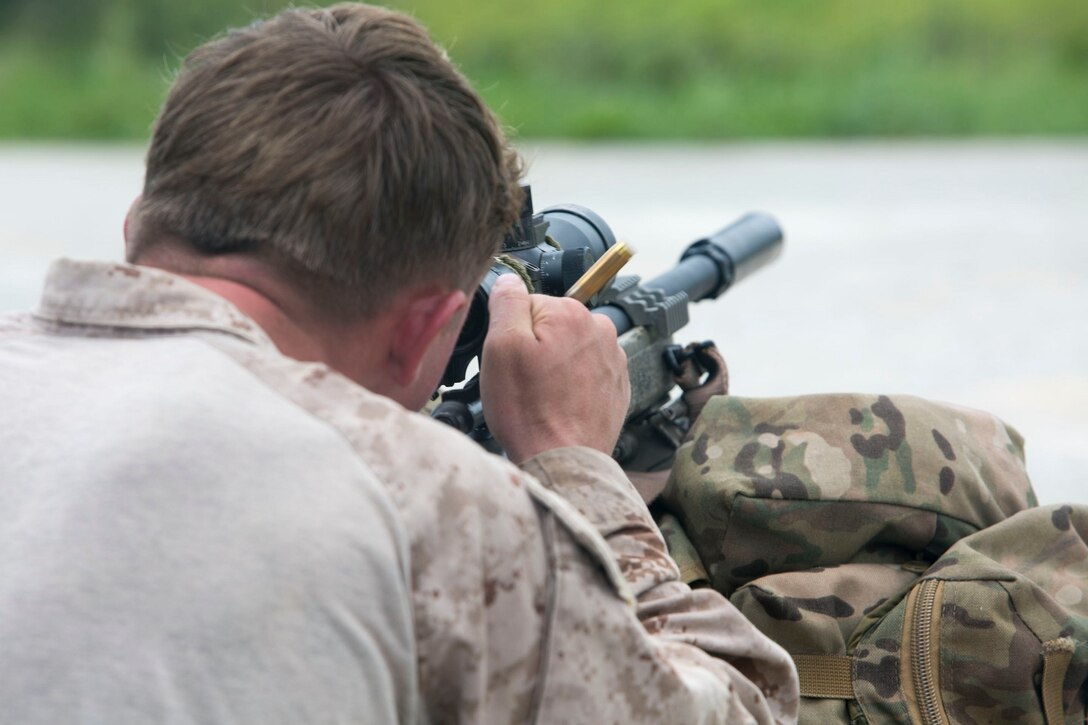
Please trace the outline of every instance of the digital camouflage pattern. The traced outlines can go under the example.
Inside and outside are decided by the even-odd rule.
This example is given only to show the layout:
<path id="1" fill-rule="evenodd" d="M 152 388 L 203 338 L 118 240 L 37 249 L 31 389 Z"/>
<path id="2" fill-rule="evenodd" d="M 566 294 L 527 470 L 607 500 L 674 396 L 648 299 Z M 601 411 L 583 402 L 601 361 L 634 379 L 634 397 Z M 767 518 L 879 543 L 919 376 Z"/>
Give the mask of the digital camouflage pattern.
<path id="1" fill-rule="evenodd" d="M 338 435 L 387 492 L 410 549 L 409 584 L 418 668 L 418 693 L 427 723 L 791 723 L 797 712 L 797 675 L 787 654 L 746 621 L 726 599 L 711 590 L 693 591 L 682 582 L 644 503 L 617 465 L 607 455 L 579 447 L 542 453 L 519 469 L 449 428 L 360 387 L 323 364 L 296 361 L 281 355 L 261 329 L 226 301 L 180 277 L 147 267 L 62 261 L 53 265 L 37 316 L 0 324 L 0 335 L 30 335 L 75 348 L 82 338 L 154 339 L 154 344 L 224 356 Z"/>
<path id="2" fill-rule="evenodd" d="M 693 587 L 700 587 L 708 585 L 708 576 L 694 547 L 680 523 L 673 514 L 665 513 L 655 520 L 667 546 L 670 556 L 676 564 L 680 573 L 681 580 Z"/>
<path id="3" fill-rule="evenodd" d="M 819 655 L 818 663 L 834 657 L 848 680 L 846 696 L 803 697 L 801 722 L 911 722 L 922 718 L 903 645 L 926 619 L 907 612 L 922 606 L 920 576 L 948 581 L 941 588 L 932 638 L 914 638 L 939 653 L 940 693 L 948 723 L 1043 722 L 1040 685 L 1043 647 L 1076 647 L 1061 689 L 1070 723 L 1083 719 L 1084 659 L 1088 651 L 1086 580 L 1083 512 L 1073 508 L 1039 509 L 1024 467 L 1022 438 L 1013 429 L 986 413 L 905 396 L 819 395 L 776 399 L 712 398 L 680 450 L 660 502 L 667 542 L 688 542 L 676 549 L 682 571 L 705 570 L 710 586 L 727 595 L 747 618 L 794 655 Z M 806 685 L 806 667 L 801 667 L 802 693 L 825 686 Z"/>

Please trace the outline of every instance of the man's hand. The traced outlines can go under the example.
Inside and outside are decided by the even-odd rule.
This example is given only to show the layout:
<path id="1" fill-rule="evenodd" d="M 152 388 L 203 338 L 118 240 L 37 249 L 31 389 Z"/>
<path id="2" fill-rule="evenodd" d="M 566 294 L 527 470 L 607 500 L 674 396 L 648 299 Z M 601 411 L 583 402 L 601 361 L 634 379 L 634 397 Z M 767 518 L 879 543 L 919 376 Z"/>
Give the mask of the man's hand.
<path id="1" fill-rule="evenodd" d="M 606 317 L 591 314 L 582 304 L 571 299 L 529 294 L 516 275 L 503 275 L 495 283 L 490 294 L 490 326 L 483 350 L 481 376 L 481 397 L 490 430 L 513 462 L 519 463 L 543 451 L 566 446 L 587 446 L 611 455 L 629 405 L 630 389 L 625 356 L 617 344 L 615 328 Z"/>

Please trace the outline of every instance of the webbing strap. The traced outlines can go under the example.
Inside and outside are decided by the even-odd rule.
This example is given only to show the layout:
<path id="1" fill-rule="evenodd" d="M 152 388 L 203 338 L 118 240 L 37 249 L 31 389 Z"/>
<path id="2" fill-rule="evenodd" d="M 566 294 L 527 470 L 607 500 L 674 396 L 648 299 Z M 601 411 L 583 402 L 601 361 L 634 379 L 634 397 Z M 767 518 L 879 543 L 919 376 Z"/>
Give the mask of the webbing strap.
<path id="1" fill-rule="evenodd" d="M 800 693 L 802 697 L 833 699 L 855 699 L 852 681 L 852 657 L 847 655 L 793 654 L 792 656 L 798 671 L 800 683 Z"/>
<path id="2" fill-rule="evenodd" d="M 1075 642 L 1067 637 L 1045 642 L 1043 648 L 1043 664 L 1042 697 L 1046 725 L 1061 725 L 1065 722 L 1063 702 L 1063 684 L 1075 647 Z"/>

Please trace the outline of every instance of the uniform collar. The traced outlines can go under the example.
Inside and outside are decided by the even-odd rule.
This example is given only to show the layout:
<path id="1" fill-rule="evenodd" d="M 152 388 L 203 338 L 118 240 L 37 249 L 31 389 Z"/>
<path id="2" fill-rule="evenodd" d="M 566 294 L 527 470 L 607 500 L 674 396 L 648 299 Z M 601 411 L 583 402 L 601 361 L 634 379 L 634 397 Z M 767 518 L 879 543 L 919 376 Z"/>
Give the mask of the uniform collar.
<path id="1" fill-rule="evenodd" d="M 225 299 L 179 276 L 154 268 L 124 264 L 59 259 L 52 264 L 47 274 L 40 304 L 34 315 L 41 320 L 63 324 L 146 330 L 213 330 L 227 333 L 261 346 L 274 347 L 273 343 L 258 325 Z"/>

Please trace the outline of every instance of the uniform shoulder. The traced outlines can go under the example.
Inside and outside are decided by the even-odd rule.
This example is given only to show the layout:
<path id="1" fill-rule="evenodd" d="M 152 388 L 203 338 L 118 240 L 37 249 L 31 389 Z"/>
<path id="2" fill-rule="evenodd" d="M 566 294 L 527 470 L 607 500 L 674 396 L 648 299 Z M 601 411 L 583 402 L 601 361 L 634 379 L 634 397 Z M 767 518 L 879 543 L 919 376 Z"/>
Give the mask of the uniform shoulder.
<path id="1" fill-rule="evenodd" d="M 384 484 L 394 492 L 409 488 L 419 491 L 456 484 L 457 488 L 476 488 L 500 478 L 520 484 L 523 474 L 509 462 L 487 452 L 459 432 L 422 414 L 407 410 L 397 403 L 362 387 L 321 363 L 302 362 L 218 336 L 207 339 L 280 394 L 338 431 Z"/>

